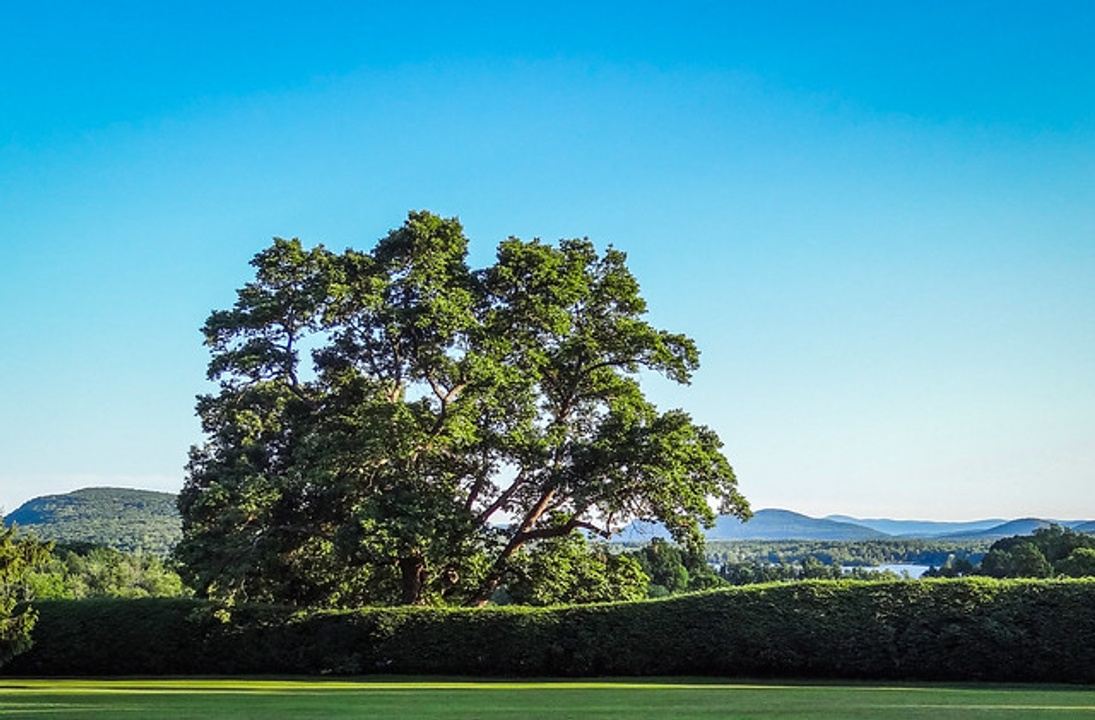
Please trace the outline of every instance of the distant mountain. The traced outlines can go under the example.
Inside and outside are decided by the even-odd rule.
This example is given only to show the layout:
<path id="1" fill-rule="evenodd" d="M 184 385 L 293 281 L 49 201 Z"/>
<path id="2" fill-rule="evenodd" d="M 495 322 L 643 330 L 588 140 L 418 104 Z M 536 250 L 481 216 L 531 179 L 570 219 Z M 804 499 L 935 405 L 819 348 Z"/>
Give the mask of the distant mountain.
<path id="1" fill-rule="evenodd" d="M 42 496 L 28 501 L 4 518 L 4 525 L 15 525 L 33 532 L 41 538 L 66 543 L 86 543 L 108 546 L 127 551 L 142 550 L 155 553 L 166 553 L 177 543 L 181 535 L 181 521 L 175 505 L 176 496 L 169 493 L 117 488 L 88 488 L 61 495 Z"/>
<path id="2" fill-rule="evenodd" d="M 916 538 L 931 538 L 962 533 L 973 533 L 992 528 L 1006 523 L 1007 519 L 999 518 L 960 522 L 925 521 L 913 520 L 898 520 L 882 518 L 863 519 L 844 515 L 828 515 L 826 519 L 859 525 L 897 537 Z"/>
<path id="3" fill-rule="evenodd" d="M 719 516 L 715 527 L 706 532 L 706 539 L 713 541 L 755 540 L 788 541 L 794 540 L 851 541 L 897 539 L 993 540 L 1016 535 L 1028 535 L 1041 528 L 1056 524 L 1095 534 L 1095 522 L 1050 520 L 1029 518 L 1015 520 L 991 519 L 963 522 L 897 520 L 884 518 L 862 519 L 841 515 L 831 515 L 824 518 L 816 518 L 781 509 L 761 509 L 746 524 L 730 516 Z M 621 542 L 644 542 L 656 537 L 668 539 L 668 532 L 660 524 L 635 521 L 612 539 Z"/>
<path id="4" fill-rule="evenodd" d="M 1023 518 L 1005 522 L 984 530 L 959 532 L 942 536 L 948 539 L 967 539 L 994 540 L 1021 535 L 1030 535 L 1038 530 L 1055 524 L 1060 525 L 1068 524 L 1057 521 L 1035 518 Z"/>
<path id="5" fill-rule="evenodd" d="M 827 540 L 834 541 L 883 539 L 887 537 L 884 533 L 863 526 L 826 519 L 811 517 L 782 509 L 763 509 L 755 512 L 752 518 L 744 523 L 731 516 L 719 516 L 715 527 L 706 532 L 706 538 L 713 541 L 722 540 Z M 651 523 L 632 523 L 613 539 L 625 542 L 642 542 L 655 537 L 668 538 L 668 533 L 659 525 Z"/>
<path id="6" fill-rule="evenodd" d="M 720 516 L 714 529 L 707 532 L 707 538 L 714 540 L 783 540 L 865 540 L 886 538 L 885 533 L 855 524 L 811 517 L 790 511 L 778 509 L 758 510 L 751 519 L 744 523 L 732 516 Z"/>

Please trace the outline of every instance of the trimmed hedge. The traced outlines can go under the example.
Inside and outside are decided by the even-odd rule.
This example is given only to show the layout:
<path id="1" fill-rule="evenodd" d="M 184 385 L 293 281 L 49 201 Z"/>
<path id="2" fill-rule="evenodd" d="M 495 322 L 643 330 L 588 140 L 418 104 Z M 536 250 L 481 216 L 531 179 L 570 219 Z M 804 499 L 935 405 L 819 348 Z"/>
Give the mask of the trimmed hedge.
<path id="1" fill-rule="evenodd" d="M 374 673 L 571 676 L 592 675 L 697 675 L 1021 681 L 1095 682 L 1095 580 L 1053 581 L 966 579 L 886 582 L 822 581 L 740 587 L 643 602 L 552 608 L 437 609 L 425 608 L 382 608 L 303 614 L 276 608 L 252 606 L 233 610 L 231 622 L 221 622 L 211 604 L 188 599 L 54 601 L 40 603 L 35 647 L 4 670 L 9 675 L 365 674 Z"/>

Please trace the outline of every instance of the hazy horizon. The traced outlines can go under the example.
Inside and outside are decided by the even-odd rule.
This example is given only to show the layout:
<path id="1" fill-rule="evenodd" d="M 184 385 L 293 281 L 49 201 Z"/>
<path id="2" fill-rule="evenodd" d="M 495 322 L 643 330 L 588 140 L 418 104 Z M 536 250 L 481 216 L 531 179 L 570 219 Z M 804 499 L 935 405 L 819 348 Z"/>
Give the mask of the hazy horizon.
<path id="1" fill-rule="evenodd" d="M 471 240 L 472 263 L 483 266 L 505 236 L 586 237 L 625 250 L 658 326 L 694 337 L 703 355 L 691 387 L 651 381 L 649 395 L 663 407 L 681 407 L 719 432 L 749 502 L 808 514 L 953 519 L 996 517 L 1095 518 L 1095 117 L 1095 5 L 962 4 L 597 5 L 348 8 L 278 14 L 261 5 L 194 2 L 180 8 L 25 4 L 4 10 L 5 63 L 0 64 L 0 302 L 4 308 L 0 428 L 0 506 L 12 510 L 28 498 L 97 484 L 178 490 L 189 445 L 201 440 L 193 397 L 208 390 L 200 328 L 210 310 L 228 307 L 249 274 L 248 259 L 276 236 L 363 250 L 418 208 L 460 217 Z"/>

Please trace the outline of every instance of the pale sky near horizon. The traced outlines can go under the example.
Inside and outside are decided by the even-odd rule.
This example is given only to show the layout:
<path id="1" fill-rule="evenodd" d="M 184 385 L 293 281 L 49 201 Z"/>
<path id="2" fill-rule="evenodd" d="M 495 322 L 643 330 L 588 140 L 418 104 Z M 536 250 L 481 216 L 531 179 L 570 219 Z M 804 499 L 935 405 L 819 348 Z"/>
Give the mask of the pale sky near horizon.
<path id="1" fill-rule="evenodd" d="M 29 497 L 97 484 L 178 490 L 188 445 L 200 440 L 193 397 L 207 389 L 199 327 L 210 310 L 228 306 L 248 273 L 247 260 L 275 235 L 365 249 L 415 207 L 462 218 L 477 265 L 508 235 L 549 239 L 584 235 L 627 251 L 657 324 L 695 337 L 703 365 L 691 388 L 650 384 L 659 405 L 682 407 L 719 432 L 752 505 L 807 513 L 950 519 L 996 516 L 1095 518 L 1095 48 L 1095 7 L 1087 3 L 800 3 L 552 4 L 533 9 L 491 2 L 463 12 L 442 5 L 317 3 L 283 14 L 268 4 L 0 3 L 0 376 L 0 505 L 10 510 Z"/>

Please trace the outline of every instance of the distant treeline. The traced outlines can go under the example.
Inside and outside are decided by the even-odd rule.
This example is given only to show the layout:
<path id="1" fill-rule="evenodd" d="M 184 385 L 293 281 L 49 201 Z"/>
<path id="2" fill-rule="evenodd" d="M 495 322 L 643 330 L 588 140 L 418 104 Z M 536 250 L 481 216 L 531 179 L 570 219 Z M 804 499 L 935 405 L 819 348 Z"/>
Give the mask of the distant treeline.
<path id="1" fill-rule="evenodd" d="M 766 582 L 852 578 L 899 579 L 899 575 L 876 567 L 887 564 L 910 564 L 934 567 L 976 567 L 990 547 L 987 540 L 952 541 L 938 540 L 802 541 L 708 541 L 703 555 L 692 554 L 664 540 L 654 539 L 646 543 L 617 543 L 617 552 L 637 559 L 650 579 L 649 596 L 655 597 L 727 585 L 745 585 Z"/>
<path id="2" fill-rule="evenodd" d="M 739 541 L 731 542 L 707 541 L 706 556 L 709 563 L 717 566 L 742 563 L 799 564 L 811 559 L 825 565 L 858 566 L 871 566 L 894 563 L 940 566 L 953 557 L 979 562 L 990 546 L 989 540 L 971 540 L 896 539 L 892 540 L 846 541 Z"/>
<path id="3" fill-rule="evenodd" d="M 730 585 L 745 585 L 778 581 L 842 579 L 901 579 L 897 574 L 875 568 L 867 563 L 840 562 L 836 559 L 840 553 L 862 557 L 855 549 L 849 551 L 846 546 L 864 544 L 859 542 L 819 542 L 797 543 L 775 542 L 708 542 L 706 554 L 692 553 L 663 539 L 654 539 L 644 545 L 628 546 L 621 554 L 636 558 L 649 579 L 648 597 L 655 598 L 691 591 L 710 589 Z M 811 549 L 803 546 L 817 546 L 825 550 Z M 878 562 L 900 562 L 900 560 L 881 560 Z M 855 565 L 849 570 L 844 569 L 845 565 Z"/>
<path id="4" fill-rule="evenodd" d="M 1001 578 L 1095 577 L 1095 536 L 1054 525 L 1029 535 L 1010 537 L 991 543 L 987 540 L 758 541 L 708 541 L 702 560 L 664 541 L 656 539 L 644 545 L 623 545 L 622 554 L 637 558 L 650 579 L 649 597 L 658 597 L 684 591 L 716 587 L 723 584 L 746 585 L 765 582 L 849 578 L 898 578 L 897 574 L 875 568 L 888 564 L 906 564 L 930 566 L 923 577 L 959 577 L 980 575 Z"/>

